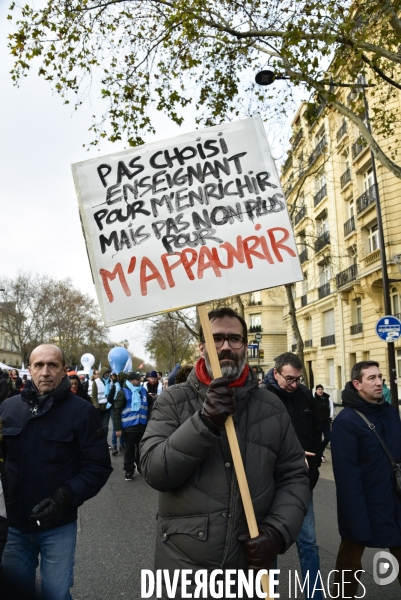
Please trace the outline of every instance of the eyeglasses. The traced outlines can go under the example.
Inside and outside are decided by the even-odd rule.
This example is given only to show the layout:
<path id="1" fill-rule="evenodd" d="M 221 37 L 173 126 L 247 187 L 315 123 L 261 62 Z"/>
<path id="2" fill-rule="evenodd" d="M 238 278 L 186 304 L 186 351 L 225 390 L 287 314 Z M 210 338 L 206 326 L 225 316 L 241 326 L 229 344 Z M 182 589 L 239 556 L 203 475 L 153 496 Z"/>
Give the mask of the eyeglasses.
<path id="1" fill-rule="evenodd" d="M 297 385 L 302 383 L 304 379 L 302 376 L 298 377 L 284 376 L 278 371 L 277 371 L 280 375 L 287 383 L 287 384 L 291 384 L 296 383 Z"/>
<path id="2" fill-rule="evenodd" d="M 226 340 L 232 349 L 239 349 L 243 347 L 245 343 L 245 338 L 237 334 L 231 334 L 227 336 L 220 334 L 213 334 L 214 341 L 215 343 L 216 349 L 220 349 L 224 344 Z M 204 344 L 204 339 L 203 342 Z"/>

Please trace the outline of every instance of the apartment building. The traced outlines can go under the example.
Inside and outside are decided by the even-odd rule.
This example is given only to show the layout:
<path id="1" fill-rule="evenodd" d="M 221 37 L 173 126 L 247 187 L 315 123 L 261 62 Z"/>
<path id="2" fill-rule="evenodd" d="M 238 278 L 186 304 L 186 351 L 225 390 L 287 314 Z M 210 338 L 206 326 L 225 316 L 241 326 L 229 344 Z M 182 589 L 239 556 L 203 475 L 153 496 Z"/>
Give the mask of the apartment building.
<path id="1" fill-rule="evenodd" d="M 348 379 L 353 365 L 363 359 L 379 360 L 384 376 L 388 379 L 387 345 L 376 336 L 375 323 L 384 315 L 383 292 L 376 207 L 376 194 L 380 196 L 389 279 L 401 279 L 394 257 L 401 254 L 401 212 L 399 208 L 401 181 L 376 161 L 377 175 L 377 187 L 374 182 L 370 151 L 361 138 L 355 125 L 334 110 L 323 104 L 303 102 L 292 121 L 293 132 L 290 151 L 282 169 L 282 180 L 292 220 L 305 280 L 294 285 L 294 293 L 297 318 L 305 346 L 305 362 L 311 385 L 322 383 L 335 401 L 340 399 L 341 390 Z M 401 281 L 390 284 L 393 315 L 401 316 Z M 343 103 L 358 103 L 362 112 L 363 103 L 354 90 L 338 88 Z M 396 342 L 396 356 L 399 396 L 401 398 L 401 342 Z M 296 351 L 296 345 L 287 315 L 288 350 Z M 395 130 L 389 145 L 397 145 L 400 132 Z M 367 93 L 369 104 L 374 108 L 374 99 L 369 98 L 369 89 Z M 400 104 L 400 96 L 392 102 Z"/>
<path id="2" fill-rule="evenodd" d="M 273 366 L 275 357 L 281 353 L 287 351 L 287 325 L 283 318 L 283 311 L 287 303 L 284 288 L 280 287 L 277 288 L 267 289 L 244 295 L 242 298 L 244 305 L 244 317 L 248 327 L 248 360 L 250 367 L 257 366 L 260 378 Z"/>

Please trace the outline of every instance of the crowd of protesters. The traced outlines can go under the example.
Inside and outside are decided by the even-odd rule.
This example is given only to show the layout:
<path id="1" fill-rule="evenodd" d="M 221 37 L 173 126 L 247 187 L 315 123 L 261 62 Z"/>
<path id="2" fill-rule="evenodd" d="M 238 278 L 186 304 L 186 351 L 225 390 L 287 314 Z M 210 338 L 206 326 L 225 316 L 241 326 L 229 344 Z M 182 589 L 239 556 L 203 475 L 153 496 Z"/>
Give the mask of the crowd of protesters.
<path id="1" fill-rule="evenodd" d="M 227 417 L 235 414 L 239 438 L 245 446 L 246 473 L 263 504 L 257 506 L 259 536 L 252 538 L 241 532 L 243 516 L 239 500 L 231 550 L 233 563 L 255 570 L 276 566 L 278 556 L 296 541 L 304 581 L 320 574 L 320 561 L 315 529 L 313 496 L 326 446 L 333 444 L 333 465 L 337 490 L 339 530 L 342 539 L 337 558 L 335 582 L 356 598 L 361 558 L 365 547 L 388 547 L 394 558 L 401 561 L 401 490 L 395 485 L 393 469 L 401 464 L 401 423 L 388 399 L 378 363 L 370 360 L 355 364 L 342 396 L 344 408 L 332 429 L 335 405 L 320 383 L 313 394 L 302 383 L 302 362 L 290 351 L 278 356 L 264 379 L 246 364 L 247 331 L 245 321 L 230 309 L 220 309 L 209 314 L 213 336 L 223 376 L 213 380 L 207 345 L 200 331 L 200 358 L 195 365 L 176 365 L 169 375 L 154 370 L 145 374 L 135 371 L 114 373 L 108 365 L 89 375 L 67 366 L 62 349 L 50 344 L 40 345 L 31 353 L 28 378 L 16 369 L 0 370 L 0 567 L 2 553 L 5 576 L 13 587 L 5 589 L 10 600 L 31 600 L 35 593 L 35 572 L 41 555 L 42 600 L 72 600 L 70 592 L 74 563 L 77 508 L 101 490 L 112 470 L 111 456 L 123 455 L 124 479 L 129 482 L 141 473 L 149 485 L 160 491 L 156 563 L 161 568 L 178 568 L 189 560 L 197 568 L 210 568 L 210 556 L 221 565 L 220 542 L 226 539 L 228 522 L 220 520 L 231 494 L 233 472 L 224 430 Z M 204 505 L 203 494 L 224 507 L 216 513 Z M 187 525 L 196 529 L 199 541 L 186 545 Z M 206 554 L 203 546 L 208 527 L 203 531 L 205 518 L 213 524 Z M 383 498 L 384 509 L 377 513 L 370 491 Z M 305 589 L 306 598 L 322 599 L 322 592 Z M 341 574 L 347 570 L 354 575 L 352 582 L 344 582 Z M 182 534 L 180 540 L 168 540 L 174 533 Z M 383 450 L 388 445 L 394 458 Z M 233 566 L 226 561 L 223 570 Z"/>

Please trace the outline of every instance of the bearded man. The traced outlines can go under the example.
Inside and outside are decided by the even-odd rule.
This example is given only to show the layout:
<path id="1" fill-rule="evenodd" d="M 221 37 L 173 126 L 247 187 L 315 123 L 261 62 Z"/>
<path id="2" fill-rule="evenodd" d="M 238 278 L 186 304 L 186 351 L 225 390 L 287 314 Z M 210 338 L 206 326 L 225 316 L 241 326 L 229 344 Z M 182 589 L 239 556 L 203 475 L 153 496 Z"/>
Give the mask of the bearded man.
<path id="1" fill-rule="evenodd" d="M 223 597 L 228 597 L 224 588 L 225 571 L 234 570 L 230 591 L 237 590 L 240 571 L 269 569 L 278 554 L 286 551 L 298 536 L 308 505 L 310 493 L 304 454 L 285 408 L 275 395 L 258 386 L 258 381 L 247 366 L 247 327 L 245 321 L 230 308 L 209 311 L 210 324 L 223 376 L 214 380 L 207 346 L 200 328 L 200 357 L 185 383 L 169 387 L 159 395 L 141 444 L 141 471 L 148 484 L 160 491 L 156 546 L 155 569 L 168 569 L 172 581 L 175 570 L 186 569 L 187 593 L 193 593 L 198 584 L 197 571 L 209 572 L 219 569 L 222 577 Z M 225 422 L 229 415 L 233 416 L 259 530 L 259 537 L 250 539 L 243 507 L 225 430 Z M 163 580 L 163 598 L 169 597 Z M 175 598 L 182 598 L 179 586 Z M 257 597 L 252 592 L 243 598 Z"/>

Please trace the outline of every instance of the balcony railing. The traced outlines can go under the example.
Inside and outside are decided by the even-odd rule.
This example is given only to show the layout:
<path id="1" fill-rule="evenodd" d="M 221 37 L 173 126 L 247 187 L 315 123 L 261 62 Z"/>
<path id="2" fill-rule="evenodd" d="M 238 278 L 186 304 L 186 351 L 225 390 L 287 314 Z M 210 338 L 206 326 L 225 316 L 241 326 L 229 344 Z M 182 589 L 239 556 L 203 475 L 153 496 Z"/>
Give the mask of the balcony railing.
<path id="1" fill-rule="evenodd" d="M 335 335 L 333 334 L 334 335 L 329 335 L 321 338 L 321 346 L 324 347 L 322 346 L 334 345 L 335 343 Z"/>
<path id="2" fill-rule="evenodd" d="M 292 147 L 294 151 L 303 137 L 303 130 L 301 127 L 297 133 L 294 138 L 292 143 Z"/>
<path id="3" fill-rule="evenodd" d="M 357 212 L 358 214 L 370 205 L 376 202 L 377 194 L 377 187 L 374 183 L 370 188 L 357 198 L 356 203 Z"/>
<path id="4" fill-rule="evenodd" d="M 292 154 L 289 154 L 283 165 L 282 170 L 283 173 L 285 173 L 289 168 L 292 164 L 293 163 L 293 159 Z"/>
<path id="5" fill-rule="evenodd" d="M 292 352 L 296 352 L 297 348 L 297 344 L 292 344 Z"/>
<path id="6" fill-rule="evenodd" d="M 309 165 L 309 166 L 313 164 L 319 156 L 323 153 L 324 149 L 327 145 L 327 139 L 325 134 L 318 143 L 317 145 L 309 157 L 308 161 Z"/>
<path id="7" fill-rule="evenodd" d="M 351 150 L 353 159 L 354 159 L 367 147 L 366 143 L 363 139 L 362 137 L 359 137 L 357 141 L 352 145 Z"/>
<path id="8" fill-rule="evenodd" d="M 348 268 L 336 275 L 336 280 L 337 288 L 339 288 L 345 285 L 351 281 L 355 280 L 358 272 L 358 268 L 357 264 L 353 264 Z"/>
<path id="9" fill-rule="evenodd" d="M 330 283 L 326 283 L 318 288 L 318 293 L 319 299 L 321 299 L 329 295 L 330 295 L 331 291 L 330 290 Z"/>
<path id="10" fill-rule="evenodd" d="M 341 175 L 340 179 L 340 183 L 341 189 L 345 187 L 351 180 L 351 172 L 350 168 L 347 168 L 345 172 Z"/>
<path id="11" fill-rule="evenodd" d="M 313 345 L 313 340 L 311 339 L 307 340 L 305 340 L 304 343 L 304 347 L 312 347 Z"/>
<path id="12" fill-rule="evenodd" d="M 381 249 L 376 249 L 378 250 L 375 250 L 364 257 L 365 266 L 366 266 L 370 265 L 379 260 L 381 255 L 380 250 Z"/>
<path id="13" fill-rule="evenodd" d="M 301 307 L 303 307 L 307 305 L 307 294 L 305 294 L 301 296 Z"/>
<path id="14" fill-rule="evenodd" d="M 308 253 L 307 249 L 305 249 L 299 254 L 299 258 L 301 263 L 302 264 L 308 260 Z"/>
<path id="15" fill-rule="evenodd" d="M 348 123 L 344 122 L 343 123 L 337 132 L 337 142 L 339 142 L 343 136 L 347 133 L 347 124 Z"/>
<path id="16" fill-rule="evenodd" d="M 251 299 L 249 302 L 249 306 L 253 306 L 262 305 L 262 301 L 260 300 L 255 300 Z"/>
<path id="17" fill-rule="evenodd" d="M 351 325 L 350 329 L 350 333 L 351 335 L 355 335 L 363 332 L 363 323 L 359 323 L 357 324 Z"/>
<path id="18" fill-rule="evenodd" d="M 252 333 L 262 332 L 262 326 L 260 325 L 251 325 L 249 328 L 249 332 Z"/>
<path id="19" fill-rule="evenodd" d="M 296 225 L 303 219 L 306 214 L 306 206 L 302 206 L 294 218 L 294 225 Z"/>
<path id="20" fill-rule="evenodd" d="M 315 251 L 317 252 L 321 250 L 327 245 L 330 243 L 330 232 L 326 231 L 316 239 L 314 245 Z"/>
<path id="21" fill-rule="evenodd" d="M 346 236 L 356 229 L 355 224 L 355 218 L 353 215 L 348 221 L 344 223 L 344 236 Z"/>
<path id="22" fill-rule="evenodd" d="M 327 186 L 325 183 L 321 188 L 318 193 L 314 195 L 314 207 L 316 207 L 327 195 Z"/>

